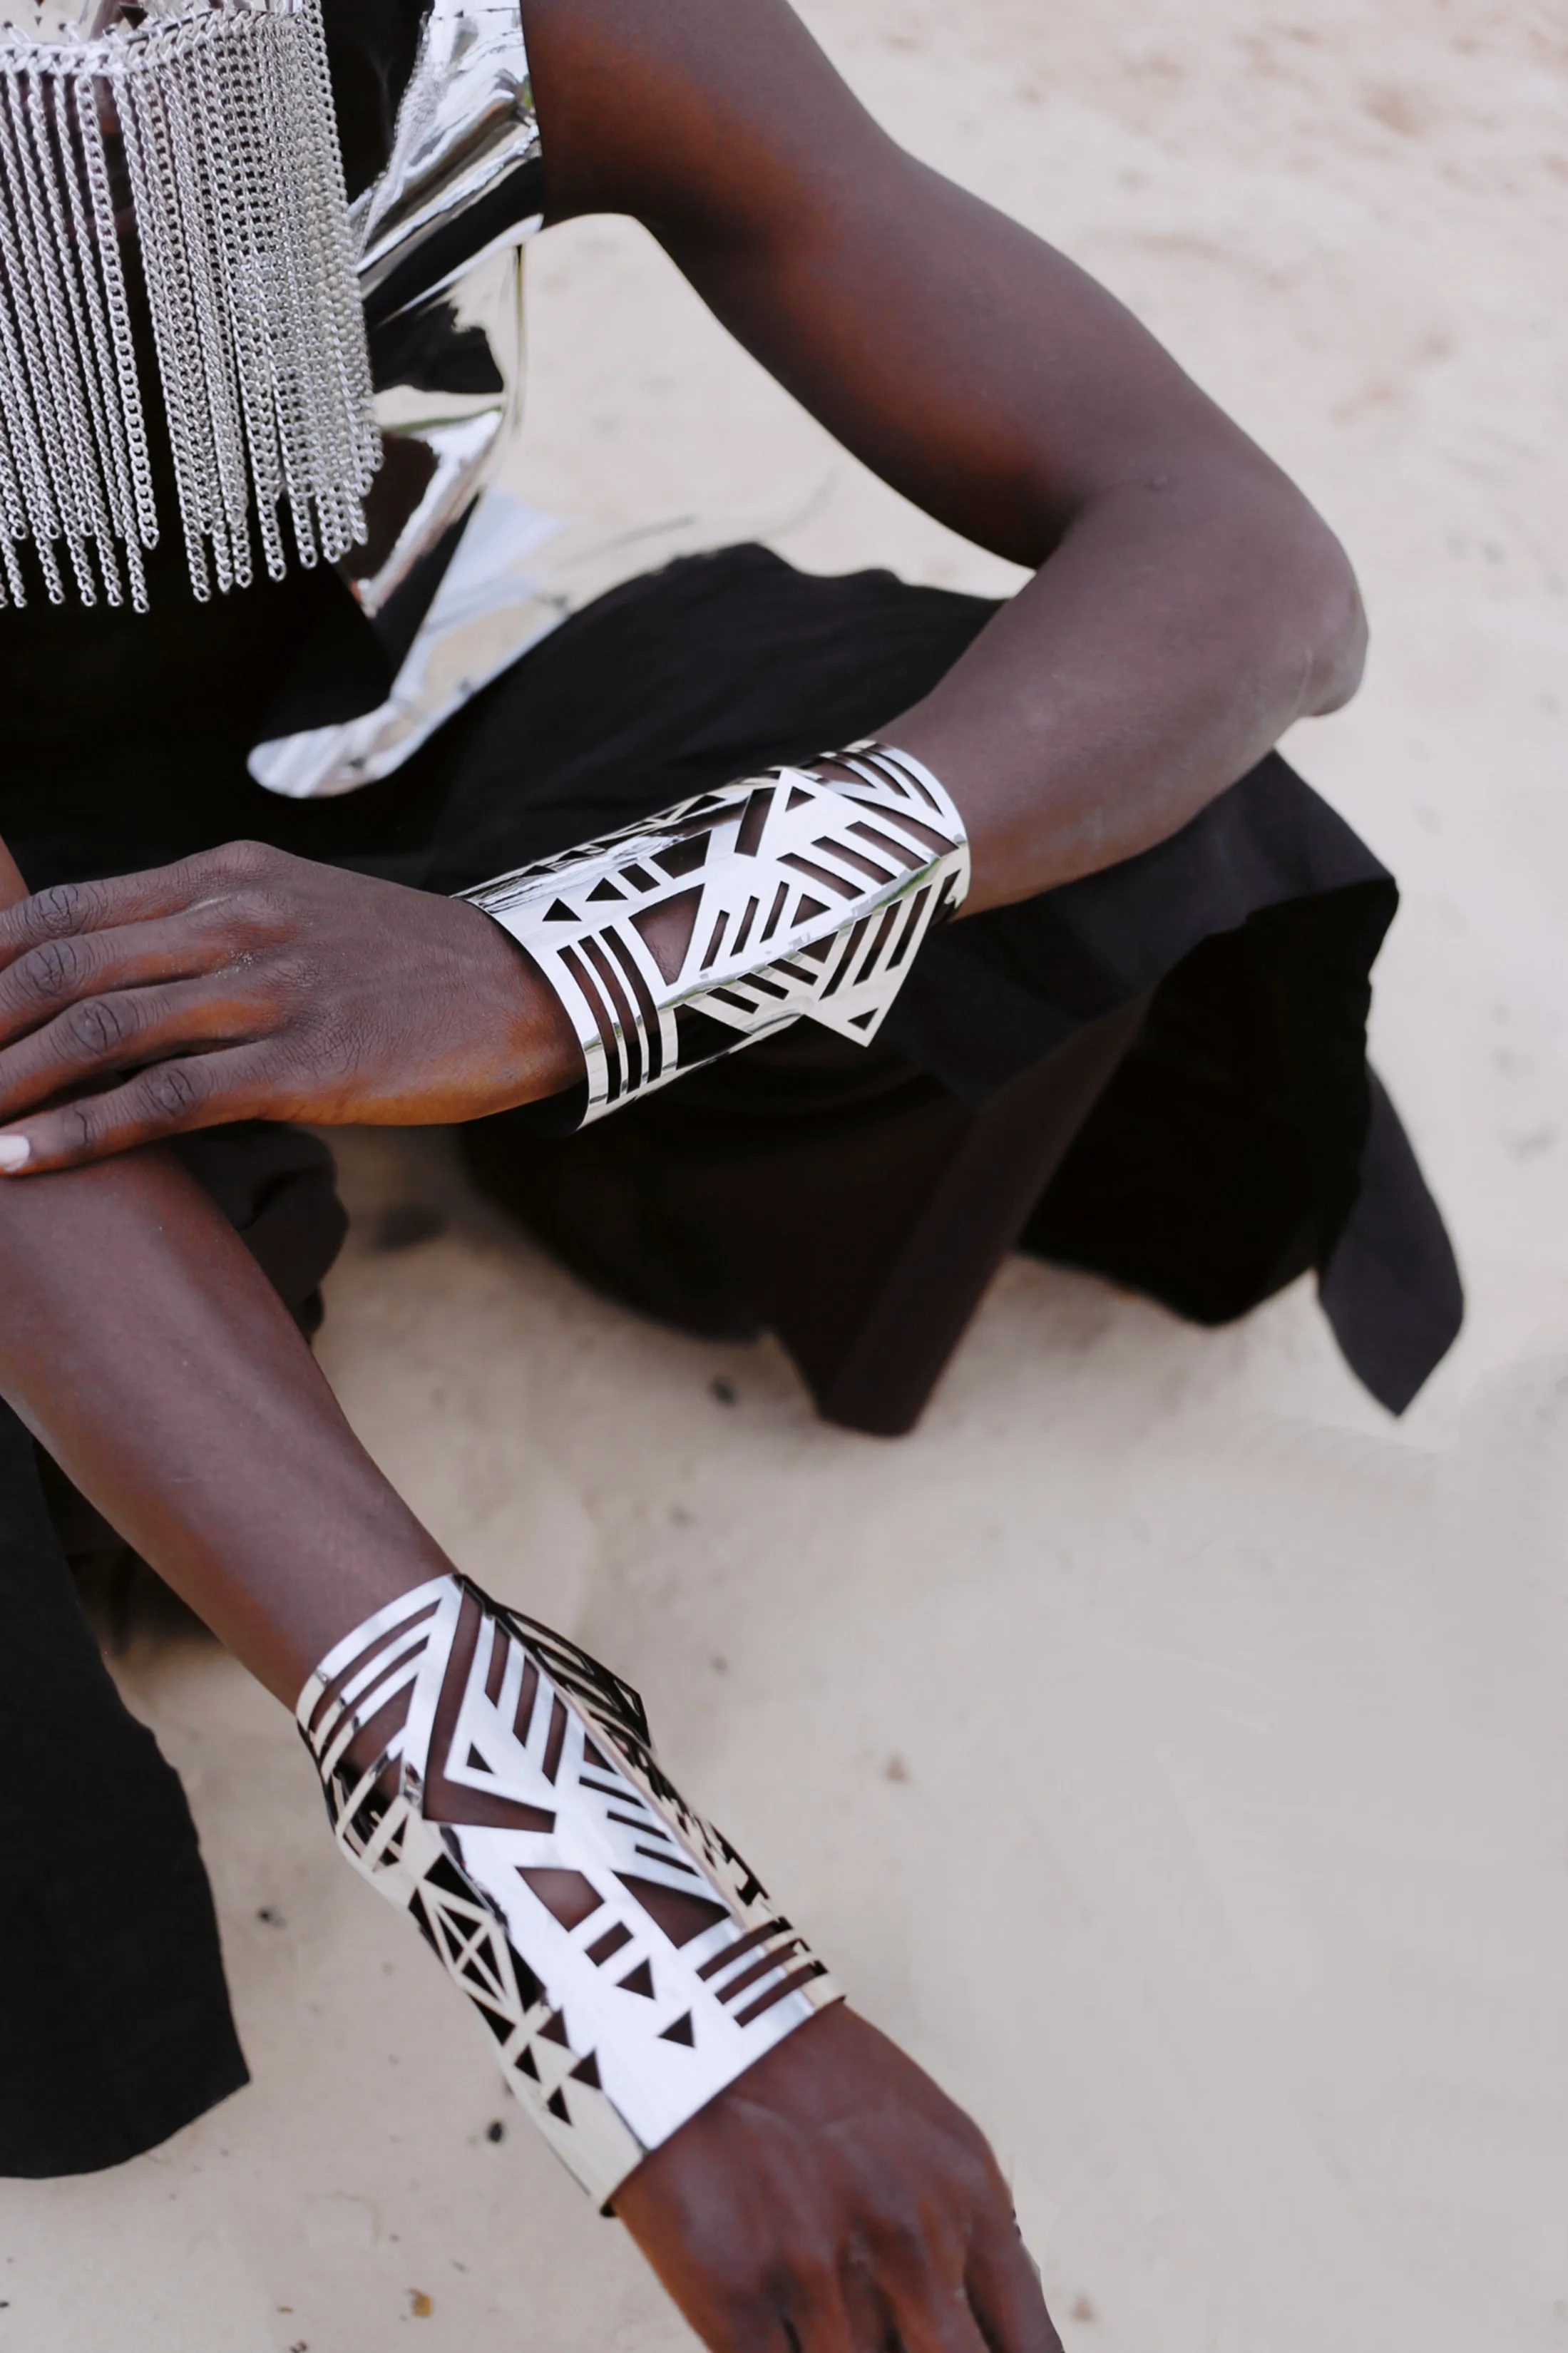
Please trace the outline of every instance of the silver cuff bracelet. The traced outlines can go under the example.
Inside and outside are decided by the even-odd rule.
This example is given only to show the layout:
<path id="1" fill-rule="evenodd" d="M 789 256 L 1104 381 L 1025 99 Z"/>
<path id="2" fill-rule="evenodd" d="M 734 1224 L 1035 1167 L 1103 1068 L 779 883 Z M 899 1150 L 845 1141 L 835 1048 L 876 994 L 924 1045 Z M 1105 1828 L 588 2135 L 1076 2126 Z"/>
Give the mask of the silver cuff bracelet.
<path id="1" fill-rule="evenodd" d="M 969 850 L 962 817 L 935 776 L 910 754 L 868 741 L 826 757 L 853 772 L 855 783 L 829 781 L 814 769 L 786 767 L 708 793 L 564 854 L 533 863 L 460 894 L 492 916 L 533 956 L 573 1021 L 587 1066 L 589 1122 L 702 1063 L 805 1017 L 855 1041 L 869 1042 L 888 1012 L 931 923 L 956 911 L 969 889 Z"/>
<path id="2" fill-rule="evenodd" d="M 656 1764 L 638 1695 L 575 1645 L 494 1603 L 467 1579 L 448 1574 L 415 1589 L 374 1614 L 328 1654 L 305 1686 L 296 1714 L 324 1785 L 333 1833 L 343 1853 L 383 1895 L 409 1914 L 493 2036 L 503 2073 L 568 2168 L 603 2206 L 639 2162 L 765 2052 L 839 1996 L 825 1970 L 729 1844 L 687 1806 Z M 373 1725 L 374 1755 L 349 1757 L 357 1736 Z"/>

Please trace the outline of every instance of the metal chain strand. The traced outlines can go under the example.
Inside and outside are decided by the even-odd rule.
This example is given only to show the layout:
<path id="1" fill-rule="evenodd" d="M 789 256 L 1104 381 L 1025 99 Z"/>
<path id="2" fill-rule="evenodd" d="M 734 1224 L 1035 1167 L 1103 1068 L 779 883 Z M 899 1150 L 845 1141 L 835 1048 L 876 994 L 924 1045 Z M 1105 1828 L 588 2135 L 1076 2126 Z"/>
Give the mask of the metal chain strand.
<path id="1" fill-rule="evenodd" d="M 163 80 L 163 115 L 168 142 L 165 161 L 175 185 L 175 212 L 184 228 L 187 284 L 198 327 L 191 373 L 206 426 L 206 503 L 201 522 L 211 537 L 219 593 L 226 593 L 238 576 L 233 534 L 237 511 L 242 522 L 247 500 L 243 438 L 237 409 L 234 368 L 229 337 L 224 333 L 216 248 L 220 231 L 212 216 L 213 181 L 202 151 L 202 126 L 190 87 L 189 56 L 181 54 Z"/>
<path id="2" fill-rule="evenodd" d="M 0 608 L 25 602 L 25 588 L 15 545 L 26 536 L 26 519 L 5 422 L 8 401 L 7 370 L 4 357 L 0 354 L 0 569 L 4 570 L 5 586 L 0 588 Z"/>
<path id="3" fill-rule="evenodd" d="M 115 221 L 97 83 L 84 76 L 72 84 L 81 152 L 92 220 L 92 242 L 102 278 L 104 300 L 114 353 L 120 415 L 126 439 L 138 537 L 143 550 L 157 545 L 158 531 L 150 459 L 126 288 Z"/>
<path id="4" fill-rule="evenodd" d="M 53 160 L 48 152 L 37 76 L 9 84 L 10 132 L 15 137 L 26 206 L 23 248 L 33 267 L 39 325 L 55 353 L 55 373 L 50 387 L 68 457 L 63 477 L 57 476 L 57 495 L 63 512 L 69 512 L 66 541 L 83 602 L 93 603 L 97 595 L 87 548 L 107 524 L 100 501 L 96 496 L 96 470 L 79 362 L 59 264 L 60 242 L 49 216 L 46 189 L 52 193 Z"/>
<path id="5" fill-rule="evenodd" d="M 151 79 L 127 76 L 120 89 L 119 104 L 155 347 L 157 353 L 191 585 L 197 601 L 207 602 L 212 592 L 201 519 L 207 422 L 188 377 L 186 358 L 195 332 L 187 300 L 187 282 L 174 248 L 179 224 L 163 201 L 164 177 L 159 166 L 157 86 Z"/>
<path id="6" fill-rule="evenodd" d="M 75 247 L 85 258 L 80 288 L 87 313 L 91 351 L 89 372 L 94 425 L 105 462 L 115 532 L 123 547 L 133 607 L 139 611 L 147 609 L 145 576 L 137 539 L 136 508 L 126 429 L 120 405 L 118 364 L 99 272 L 93 266 L 94 251 L 86 206 L 86 160 L 74 145 L 71 101 L 65 84 L 57 78 L 52 86 L 56 133 L 68 196 Z M 111 560 L 111 543 L 100 552 Z"/>
<path id="7" fill-rule="evenodd" d="M 47 297 L 35 240 L 32 205 L 24 149 L 16 138 L 20 77 L 5 78 L 0 92 L 0 144 L 12 198 L 5 231 L 8 237 L 7 269 L 12 282 L 16 317 L 31 392 L 31 413 L 37 427 L 34 472 L 46 494 L 50 520 L 49 540 L 63 537 L 82 601 L 89 606 L 96 600 L 91 576 L 83 565 L 75 522 L 70 425 L 57 398 L 57 385 L 68 362 L 52 349 Z M 51 601 L 63 601 L 63 586 L 51 590 Z"/>
<path id="8" fill-rule="evenodd" d="M 253 518 L 268 575 L 287 569 L 279 511 L 287 504 L 299 562 L 336 561 L 366 534 L 363 502 L 381 455 L 320 0 L 180 0 L 158 16 L 122 16 L 91 41 L 40 41 L 0 21 L 0 601 L 25 602 L 26 576 L 17 551 L 29 544 L 51 601 L 64 601 L 60 542 L 83 603 L 100 593 L 146 607 L 144 554 L 158 540 L 152 459 L 114 195 L 113 142 L 121 146 L 192 588 L 199 600 L 251 580 Z"/>
<path id="9" fill-rule="evenodd" d="M 307 311 L 299 283 L 302 264 L 299 248 L 301 207 L 297 198 L 290 216 L 295 236 L 277 239 L 273 248 L 273 347 L 279 362 L 278 407 L 284 479 L 299 561 L 305 569 L 316 565 L 317 549 L 310 510 L 311 434 L 307 386 L 310 355 Z M 289 135 L 289 112 L 279 57 L 280 27 L 274 19 L 262 23 L 258 59 L 264 110 L 268 180 Z"/>
<path id="10" fill-rule="evenodd" d="M 52 274 L 68 308 L 80 365 L 78 396 L 79 438 L 97 461 L 84 464 L 79 488 L 110 606 L 117 607 L 124 601 L 121 570 L 115 553 L 116 537 L 123 535 L 124 516 L 119 506 L 115 446 L 104 404 L 101 347 L 94 333 L 91 314 L 97 287 L 89 248 L 88 265 L 79 271 L 58 267 Z M 68 142 L 68 116 L 62 121 L 58 83 L 51 88 L 41 76 L 34 76 L 29 85 L 30 125 L 39 156 L 58 161 L 58 170 L 43 169 L 38 175 L 47 207 L 51 253 L 58 258 L 78 250 L 68 209 L 73 196 L 79 200 L 75 157 Z"/>
<path id="11" fill-rule="evenodd" d="M 371 370 L 357 287 L 355 250 L 341 153 L 331 103 L 331 80 L 322 16 L 310 9 L 297 20 L 306 52 L 301 92 L 312 123 L 323 188 L 328 192 L 322 211 L 328 241 L 321 257 L 323 283 L 329 292 L 324 310 L 331 332 L 339 398 L 333 403 L 332 417 L 347 432 L 346 477 L 363 499 L 380 461 L 380 440 L 374 419 Z M 356 539 L 366 535 L 363 513 L 356 513 Z"/>
<path id="12" fill-rule="evenodd" d="M 265 191 L 265 153 L 260 141 L 264 113 L 254 43 L 228 40 L 203 54 L 217 85 L 211 101 L 214 112 L 227 123 L 233 142 L 231 195 L 235 226 L 231 286 L 241 338 L 241 381 L 263 558 L 268 575 L 276 581 L 286 575 L 287 563 L 277 512 L 282 487 L 270 331 L 268 228 Z"/>
<path id="13" fill-rule="evenodd" d="M 16 185 L 6 142 L 0 138 L 0 391 L 12 447 L 18 492 L 26 512 L 26 530 L 13 536 L 32 540 L 50 603 L 64 602 L 65 590 L 52 547 L 60 529 L 49 480 L 47 429 L 35 407 L 30 343 L 31 303 L 13 228 L 21 193 Z M 26 601 L 19 585 L 13 590 L 17 603 Z"/>

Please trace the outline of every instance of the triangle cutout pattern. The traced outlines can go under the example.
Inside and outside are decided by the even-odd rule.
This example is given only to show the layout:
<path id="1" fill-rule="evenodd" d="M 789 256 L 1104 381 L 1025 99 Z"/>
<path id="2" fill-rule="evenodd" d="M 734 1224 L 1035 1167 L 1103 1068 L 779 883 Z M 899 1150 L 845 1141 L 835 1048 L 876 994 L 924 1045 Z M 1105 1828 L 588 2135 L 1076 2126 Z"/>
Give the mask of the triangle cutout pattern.
<path id="1" fill-rule="evenodd" d="M 795 2027 L 837 1996 L 831 1981 L 733 1848 L 682 1799 L 656 1761 L 637 1694 L 575 1645 L 492 1602 L 464 1578 L 440 1577 L 378 1613 L 324 1660 L 300 1701 L 300 1725 L 323 1778 L 340 1849 L 385 1897 L 405 1910 L 478 2015 L 510 2084 L 572 2170 L 602 2205 L 645 2155 Z M 382 1753 L 363 1758 L 353 1744 L 373 1724 Z"/>
<path id="2" fill-rule="evenodd" d="M 969 886 L 969 852 L 962 818 L 942 787 L 919 763 L 885 746 L 865 743 L 834 757 L 854 782 L 790 766 L 706 794 L 571 851 L 521 868 L 467 892 L 540 961 L 576 1029 L 588 1070 L 589 1120 L 711 1058 L 805 1018 L 860 1043 L 874 1038 L 930 928 L 957 910 Z"/>

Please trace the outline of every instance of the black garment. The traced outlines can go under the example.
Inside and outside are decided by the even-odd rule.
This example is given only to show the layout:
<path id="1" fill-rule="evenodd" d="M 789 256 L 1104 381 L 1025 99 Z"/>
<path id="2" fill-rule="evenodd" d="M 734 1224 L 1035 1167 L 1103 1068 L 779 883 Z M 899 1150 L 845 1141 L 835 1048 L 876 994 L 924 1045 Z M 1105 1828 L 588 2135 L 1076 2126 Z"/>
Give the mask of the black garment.
<path id="1" fill-rule="evenodd" d="M 902 1436 L 913 1427 L 1001 1261 L 1011 1250 L 1138 1033 L 1145 1005 L 1137 999 L 1080 1029 L 976 1110 L 880 1040 L 866 1049 L 805 1022 L 714 1063 L 576 1136 L 541 1137 L 526 1113 L 505 1114 L 464 1131 L 468 1166 L 482 1188 L 593 1286 L 647 1314 L 700 1335 L 741 1337 L 769 1329 L 784 1345 L 825 1419 L 878 1436 Z"/>
<path id="2" fill-rule="evenodd" d="M 998 1261 L 1016 1243 L 1107 1274 L 1205 1323 L 1235 1317 L 1309 1268 L 1349 1362 L 1398 1411 L 1452 1340 L 1461 1308 L 1452 1252 L 1395 1115 L 1363 1060 L 1370 969 L 1397 900 L 1392 880 L 1345 825 L 1273 755 L 1166 844 L 1030 902 L 957 923 L 929 940 L 876 1046 L 862 1051 L 805 1025 L 705 1069 L 577 1136 L 558 1104 L 481 1124 L 465 1138 L 479 1180 L 605 1288 L 694 1328 L 778 1331 L 826 1412 L 865 1430 L 910 1426 Z M 345 616 L 322 575 L 196 611 L 169 580 L 149 616 L 0 614 L 0 826 L 33 885 L 150 865 L 241 835 L 442 892 L 458 888 L 762 766 L 874 732 L 931 689 L 994 608 L 875 573 L 823 581 L 744 547 L 627 585 L 572 620 L 494 684 L 391 779 L 338 801 L 279 802 L 245 774 L 269 665 L 331 669 Z M 66 1581 L 58 1484 L 50 1522 L 28 1441 L 0 1422 L 0 1717 L 17 1927 L 0 1946 L 0 2169 L 31 2174 L 96 2167 L 150 2145 L 241 2079 L 194 1840 L 176 1789 L 97 1666 Z M 194 1141 L 187 1154 L 306 1325 L 342 1226 L 316 1146 L 255 1126 Z M 87 1989 L 72 1976 L 71 1940 L 109 1958 Z"/>
<path id="3" fill-rule="evenodd" d="M 1402 1410 L 1454 1337 L 1461 1303 L 1451 1252 L 1395 1115 L 1364 1067 L 1371 967 L 1398 899 L 1392 879 L 1343 822 L 1273 754 L 1167 843 L 1042 897 L 954 924 L 928 941 L 881 1037 L 909 1062 L 977 1113 L 1082 1027 L 1152 991 L 1155 1001 L 1142 1041 L 1026 1232 L 1026 1245 L 1145 1291 L 1204 1323 L 1234 1318 L 1310 1267 L 1352 1366 L 1390 1409 Z M 879 726 L 929 690 L 994 610 L 987 601 L 902 585 L 885 573 L 816 579 L 754 546 L 689 560 L 610 593 L 518 663 L 391 778 L 338 800 L 282 803 L 252 783 L 244 765 L 271 668 L 337 664 L 347 628 L 336 580 L 311 575 L 196 608 L 170 573 L 151 617 L 39 609 L 0 616 L 7 694 L 0 714 L 0 822 L 33 884 L 149 865 L 242 835 L 443 892 L 454 890 L 781 758 L 804 757 Z M 554 1111 L 523 1124 L 541 1134 L 562 1120 Z M 717 1084 L 750 1089 L 733 1062 Z"/>

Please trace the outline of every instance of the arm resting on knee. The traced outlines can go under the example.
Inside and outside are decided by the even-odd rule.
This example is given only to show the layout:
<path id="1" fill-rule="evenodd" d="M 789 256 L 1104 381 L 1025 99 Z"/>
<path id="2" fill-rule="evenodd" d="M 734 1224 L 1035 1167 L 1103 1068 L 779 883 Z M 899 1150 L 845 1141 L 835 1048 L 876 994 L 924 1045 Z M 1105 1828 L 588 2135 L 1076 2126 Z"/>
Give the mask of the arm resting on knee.
<path id="1" fill-rule="evenodd" d="M 374 1609 L 450 1566 L 358 1443 L 289 1316 L 230 1227 L 169 1154 L 155 1149 L 0 1188 L 0 1392 L 75 1483 L 268 1687 L 291 1706 L 317 1659 Z M 22 878 L 0 844 L 0 905 L 24 895 Z"/>

